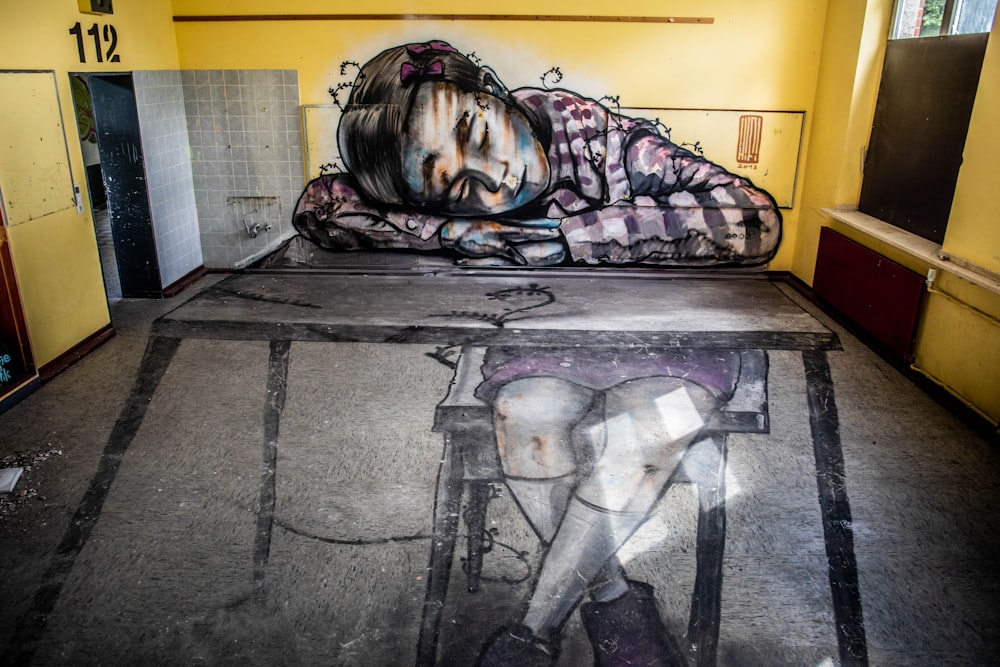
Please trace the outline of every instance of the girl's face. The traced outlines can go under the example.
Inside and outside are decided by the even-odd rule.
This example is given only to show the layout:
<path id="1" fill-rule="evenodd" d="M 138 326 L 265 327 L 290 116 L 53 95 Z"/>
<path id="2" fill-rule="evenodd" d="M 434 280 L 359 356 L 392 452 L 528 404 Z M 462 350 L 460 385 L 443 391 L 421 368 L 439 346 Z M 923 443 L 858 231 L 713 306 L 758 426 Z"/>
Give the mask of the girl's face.
<path id="1" fill-rule="evenodd" d="M 549 166 L 544 148 L 536 138 L 526 117 L 514 106 L 497 97 L 484 93 L 463 92 L 452 84 L 440 82 L 424 82 L 418 89 L 403 143 L 403 171 L 409 195 L 414 203 L 457 216 L 478 216 L 504 213 L 529 203 L 544 191 L 549 182 Z"/>

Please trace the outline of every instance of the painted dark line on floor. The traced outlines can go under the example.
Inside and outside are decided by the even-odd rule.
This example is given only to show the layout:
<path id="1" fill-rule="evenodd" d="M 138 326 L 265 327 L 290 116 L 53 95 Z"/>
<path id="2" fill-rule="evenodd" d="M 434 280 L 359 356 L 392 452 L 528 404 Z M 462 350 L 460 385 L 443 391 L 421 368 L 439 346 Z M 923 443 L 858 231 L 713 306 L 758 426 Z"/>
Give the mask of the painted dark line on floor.
<path id="1" fill-rule="evenodd" d="M 250 292 L 241 292 L 236 290 L 226 289 L 219 287 L 213 287 L 198 295 L 199 300 L 210 303 L 225 303 L 227 298 L 236 298 L 259 303 L 268 303 L 314 309 L 322 309 L 322 306 L 308 302 L 294 299 L 284 298 L 278 298 L 257 294 Z"/>
<path id="2" fill-rule="evenodd" d="M 450 435 L 445 436 L 445 445 L 437 480 L 437 494 L 433 511 L 434 524 L 430 558 L 427 569 L 427 578 L 417 650 L 416 667 L 428 667 L 437 664 L 437 647 L 445 600 L 447 593 L 457 536 L 463 485 L 462 479 L 463 471 L 461 459 L 454 452 L 457 443 L 453 443 Z"/>
<path id="3" fill-rule="evenodd" d="M 467 326 L 351 325 L 343 324 L 160 319 L 153 323 L 153 331 L 160 335 L 227 340 L 289 340 L 309 342 L 351 342 L 396 344 L 475 345 L 523 345 L 558 346 L 619 347 L 635 349 L 749 349 L 840 350 L 840 340 L 834 332 L 744 331 L 630 331 L 610 330 L 497 328 L 490 326 Z"/>
<path id="4" fill-rule="evenodd" d="M 867 649 L 856 558 L 854 548 L 851 512 L 847 494 L 845 468 L 833 384 L 827 357 L 824 352 L 806 351 L 803 355 L 807 385 L 807 395 L 816 464 L 817 484 L 827 555 L 841 665 L 862 666 L 868 664 Z"/>
<path id="5" fill-rule="evenodd" d="M 272 340 L 270 346 L 270 350 L 264 412 L 263 464 L 259 496 L 253 570 L 254 596 L 257 601 L 264 601 L 266 594 L 266 573 L 270 550 L 276 501 L 276 473 L 280 417 L 284 407 L 287 395 L 287 378 L 291 341 L 287 340 Z"/>
<path id="6" fill-rule="evenodd" d="M 712 439 L 717 456 L 712 467 L 703 473 L 704 477 L 696 479 L 699 502 L 696 551 L 696 577 L 691 599 L 688 636 L 698 648 L 697 665 L 716 665 L 721 618 L 723 576 L 726 536 L 726 488 L 725 483 L 728 452 L 726 434 L 716 434 Z"/>
<path id="7" fill-rule="evenodd" d="M 420 533 L 407 536 L 392 536 L 384 538 L 370 539 L 347 539 L 326 537 L 291 526 L 276 518 L 273 525 L 294 535 L 328 544 L 348 546 L 373 546 L 431 540 L 433 535 Z"/>
<path id="8" fill-rule="evenodd" d="M 113 428 L 98 465 L 98 468 L 46 570 L 36 591 L 29 609 L 19 622 L 5 657 L 4 664 L 30 665 L 38 643 L 44 633 L 49 616 L 57 604 L 61 592 L 79 554 L 87 542 L 98 519 L 127 449 L 142 425 L 149 405 L 180 344 L 179 338 L 152 336 L 148 343 L 131 392 Z"/>

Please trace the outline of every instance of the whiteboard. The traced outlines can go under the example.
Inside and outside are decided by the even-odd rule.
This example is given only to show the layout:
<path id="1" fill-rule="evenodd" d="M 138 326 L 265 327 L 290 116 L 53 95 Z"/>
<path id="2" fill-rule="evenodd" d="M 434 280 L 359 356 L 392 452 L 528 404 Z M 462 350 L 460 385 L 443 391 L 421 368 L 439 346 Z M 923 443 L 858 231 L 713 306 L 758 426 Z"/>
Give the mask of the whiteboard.
<path id="1" fill-rule="evenodd" d="M 337 129 L 339 125 L 341 110 L 335 105 L 302 105 L 302 119 L 305 148 L 306 174 L 308 181 L 317 177 L 323 172 L 344 171 L 344 165 L 340 158 L 337 142 Z M 323 169 L 323 165 L 335 165 L 340 168 L 329 168 Z"/>
<path id="2" fill-rule="evenodd" d="M 624 115 L 658 120 L 665 135 L 668 131 L 672 142 L 699 153 L 712 162 L 752 181 L 756 186 L 772 195 L 780 208 L 791 208 L 794 203 L 794 194 L 803 130 L 804 112 L 782 111 L 666 109 L 621 109 Z"/>

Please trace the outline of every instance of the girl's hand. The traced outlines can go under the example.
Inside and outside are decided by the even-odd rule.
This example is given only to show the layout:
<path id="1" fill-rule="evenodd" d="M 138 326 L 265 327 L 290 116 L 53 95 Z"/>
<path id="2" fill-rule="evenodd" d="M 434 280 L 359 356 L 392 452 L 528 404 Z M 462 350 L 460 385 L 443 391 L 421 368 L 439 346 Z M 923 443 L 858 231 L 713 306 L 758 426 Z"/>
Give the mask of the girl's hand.
<path id="1" fill-rule="evenodd" d="M 533 266 L 545 266 L 557 264 L 565 259 L 566 251 L 558 225 L 558 221 L 544 221 L 544 225 L 517 225 L 494 221 L 471 219 L 454 219 L 441 226 L 440 233 L 441 246 L 453 249 L 472 258 L 483 259 L 492 264 L 505 263 Z M 504 262 L 495 262 L 498 258 Z"/>

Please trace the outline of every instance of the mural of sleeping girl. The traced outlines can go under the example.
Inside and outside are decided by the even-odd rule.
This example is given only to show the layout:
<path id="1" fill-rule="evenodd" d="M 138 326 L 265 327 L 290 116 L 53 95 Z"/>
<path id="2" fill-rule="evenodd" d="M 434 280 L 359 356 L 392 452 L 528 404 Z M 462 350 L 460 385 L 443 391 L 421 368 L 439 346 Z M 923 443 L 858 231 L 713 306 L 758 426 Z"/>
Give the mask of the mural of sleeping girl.
<path id="1" fill-rule="evenodd" d="M 524 88 L 509 90 L 491 68 L 480 65 L 444 41 L 434 41 L 388 48 L 361 67 L 343 110 L 338 133 L 339 154 L 348 172 L 322 175 L 308 184 L 294 211 L 294 225 L 303 236 L 331 250 L 372 249 L 452 250 L 466 263 L 544 266 L 567 263 L 608 264 L 642 263 L 673 266 L 757 265 L 767 262 L 775 253 L 781 237 L 781 215 L 772 197 L 751 182 L 670 141 L 652 121 L 622 116 L 596 101 L 562 89 Z"/>
<path id="2" fill-rule="evenodd" d="M 347 172 L 322 175 L 308 184 L 295 210 L 294 223 L 301 234 L 323 247 L 338 250 L 386 248 L 454 252 L 465 263 L 547 266 L 568 263 L 706 266 L 763 264 L 774 255 L 781 237 L 781 217 L 773 198 L 744 179 L 669 140 L 652 121 L 624 117 L 596 101 L 559 89 L 507 89 L 495 73 L 441 40 L 388 48 L 360 68 L 339 123 L 338 144 Z M 480 650 L 481 665 L 554 665 L 560 652 L 560 631 L 577 607 L 594 647 L 620 647 L 597 656 L 600 664 L 683 664 L 683 652 L 663 626 L 651 587 L 628 577 L 615 554 L 652 512 L 688 446 L 704 437 L 706 426 L 734 392 L 741 372 L 739 351 L 585 349 L 555 343 L 531 350 L 513 346 L 487 346 L 476 396 L 491 406 L 504 482 L 547 551 L 522 616 L 503 626 Z"/>

